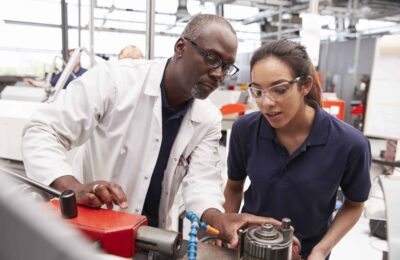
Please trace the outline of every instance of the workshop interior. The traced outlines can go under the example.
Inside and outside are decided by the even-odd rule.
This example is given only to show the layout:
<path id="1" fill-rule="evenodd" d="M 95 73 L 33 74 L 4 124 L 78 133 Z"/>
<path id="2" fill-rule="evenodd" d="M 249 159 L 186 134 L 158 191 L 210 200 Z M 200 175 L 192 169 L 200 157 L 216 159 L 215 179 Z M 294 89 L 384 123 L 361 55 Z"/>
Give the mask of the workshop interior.
<path id="1" fill-rule="evenodd" d="M 165 259 L 322 260 L 400 260 L 400 0 L 15 0 L 0 2 L 0 260 L 101 259 Z M 283 91 L 301 93 L 292 87 L 303 84 L 303 75 L 272 82 L 267 74 L 256 73 L 261 67 L 269 72 L 279 67 L 280 58 L 271 58 L 279 65 L 267 68 L 269 58 L 256 59 L 257 51 L 283 39 L 305 47 L 314 75 L 306 75 L 306 83 L 318 81 L 321 99 L 320 112 L 333 123 L 330 129 L 319 129 L 318 140 L 340 128 L 336 138 L 348 141 L 348 147 L 323 152 L 312 160 L 303 158 L 311 142 L 305 135 L 304 151 L 295 151 L 279 172 L 304 160 L 309 167 L 289 169 L 298 173 L 296 187 L 275 184 L 266 177 L 252 175 L 255 165 L 264 165 L 253 161 L 264 146 L 255 141 L 264 124 L 252 124 L 257 119 L 272 126 L 272 147 L 280 146 L 280 120 L 289 113 L 274 112 L 297 104 L 284 101 L 293 100 L 301 94 L 286 95 Z M 226 188 L 237 180 L 231 172 L 242 163 L 247 175 L 240 183 L 238 216 L 249 213 L 259 215 L 251 206 L 262 204 L 259 200 L 269 196 L 275 200 L 269 211 L 281 224 L 255 223 L 233 227 L 239 243 L 234 247 L 223 234 L 225 230 L 205 217 L 206 208 L 192 209 L 190 202 L 202 199 L 201 193 L 217 203 L 225 195 L 225 209 L 230 198 L 226 196 Z M 187 84 L 206 67 L 210 77 L 220 71 L 225 74 L 208 96 L 200 101 L 218 112 L 218 127 L 213 139 L 197 129 L 206 127 L 192 115 L 197 99 L 195 93 L 178 113 L 165 119 L 164 100 L 181 95 L 179 91 L 167 93 L 169 81 Z M 339 220 L 351 226 L 336 236 L 327 255 L 317 257 L 313 250 L 305 259 L 302 253 L 307 244 L 298 223 L 317 213 L 310 200 L 323 201 L 321 193 L 333 184 L 336 188 L 328 205 L 320 205 L 329 212 L 328 229 L 317 248 L 329 234 L 330 228 L 340 226 Z M 173 195 L 174 200 L 168 203 L 167 225 L 153 225 L 143 206 L 150 195 L 138 177 L 126 178 L 130 183 L 117 183 L 134 197 L 142 198 L 141 204 L 129 205 L 125 210 L 116 194 L 103 190 L 114 185 L 102 181 L 116 181 L 126 168 L 120 160 L 130 161 L 136 175 L 152 183 L 158 180 L 156 212 Z M 88 198 L 100 202 L 97 207 L 82 202 L 81 191 L 57 186 L 46 177 L 36 178 L 52 161 L 51 154 L 56 154 L 65 161 L 53 175 L 61 176 L 63 171 L 98 169 L 112 172 L 109 180 L 100 173 L 88 173 L 92 179 L 77 179 L 88 188 Z M 183 31 L 193 19 L 202 15 L 220 16 L 230 24 L 237 42 L 234 61 L 228 59 L 228 48 L 207 50 L 207 44 L 218 38 L 220 43 L 231 39 L 230 32 L 215 37 L 214 32 L 225 25 L 211 23 L 199 33 L 213 36 L 206 39 L 188 37 L 197 31 Z M 317 183 L 301 175 L 333 161 L 333 165 L 345 165 L 344 175 L 356 168 L 352 177 L 338 179 L 327 177 Z M 145 95 L 151 91 L 149 85 L 162 77 L 160 97 L 156 103 L 161 115 L 159 133 L 154 130 L 154 121 L 142 107 L 149 106 Z M 365 140 L 368 181 L 356 183 L 358 156 L 364 151 L 352 149 L 352 140 Z M 130 120 L 142 120 L 143 124 L 130 129 L 140 140 L 135 149 L 135 139 L 128 145 L 120 144 L 124 134 L 121 123 L 130 124 Z M 363 209 L 351 224 L 343 219 L 349 203 L 358 197 Z M 213 199 L 214 190 L 196 190 L 196 184 L 202 185 L 201 177 L 222 191 Z M 190 113 L 194 122 L 189 128 L 191 134 L 177 141 Z M 146 73 L 162 60 L 165 68 L 156 75 Z M 182 69 L 181 75 L 168 81 L 168 69 Z M 261 172 L 278 167 L 278 160 L 268 160 Z M 182 142 L 188 142 L 179 158 L 172 154 Z M 181 116 L 177 129 L 165 123 L 176 116 Z M 161 180 L 153 176 L 164 159 Z M 211 122 L 214 114 L 207 109 L 205 118 Z M 299 221 L 295 208 L 307 214 Z M 319 233 L 309 224 L 307 234 Z M 284 206 L 289 201 L 301 201 L 295 206 Z M 274 204 L 285 215 L 273 213 Z M 85 118 L 92 108 L 94 116 L 91 120 Z M 39 139 L 40 132 L 47 132 L 46 139 Z M 120 76 L 130 68 L 132 76 Z M 135 80 L 144 86 L 138 92 Z M 134 153 L 142 158 L 124 158 Z M 113 198 L 105 201 L 103 191 Z M 293 73 L 298 68 L 284 65 Z M 127 92 L 118 100 L 119 91 Z M 369 195 L 364 200 L 358 192 Z M 136 108 L 133 115 L 125 111 Z M 256 197 L 256 186 L 262 195 Z M 263 144 L 268 137 L 258 139 Z M 172 188 L 166 188 L 167 178 Z M 283 192 L 274 195 L 274 189 Z M 95 132 L 94 140 L 88 135 Z M 206 165 L 215 161 L 211 168 Z"/>

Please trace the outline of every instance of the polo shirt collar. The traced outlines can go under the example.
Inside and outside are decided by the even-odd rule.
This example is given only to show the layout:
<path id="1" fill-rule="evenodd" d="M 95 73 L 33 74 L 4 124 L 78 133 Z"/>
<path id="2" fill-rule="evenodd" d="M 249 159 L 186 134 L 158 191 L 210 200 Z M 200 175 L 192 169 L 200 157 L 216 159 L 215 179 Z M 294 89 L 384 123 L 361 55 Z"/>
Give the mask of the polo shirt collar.
<path id="1" fill-rule="evenodd" d="M 261 123 L 260 126 L 260 137 L 267 139 L 274 140 L 276 140 L 276 137 L 274 129 L 272 127 L 262 113 L 260 111 L 260 115 L 259 113 Z"/>
<path id="2" fill-rule="evenodd" d="M 323 145 L 327 143 L 329 135 L 330 129 L 330 120 L 329 115 L 326 111 L 322 109 L 317 106 L 313 106 L 316 112 L 313 124 L 309 135 L 306 140 L 306 144 L 309 146 L 318 145 Z"/>
<path id="3" fill-rule="evenodd" d="M 310 133 L 305 142 L 307 146 L 321 145 L 326 144 L 329 136 L 330 128 L 330 122 L 329 115 L 327 112 L 315 105 L 312 105 L 316 112 L 314 120 L 311 128 Z M 261 120 L 260 129 L 260 137 L 272 140 L 279 143 L 276 137 L 275 131 L 274 130 L 262 114 L 260 113 Z"/>

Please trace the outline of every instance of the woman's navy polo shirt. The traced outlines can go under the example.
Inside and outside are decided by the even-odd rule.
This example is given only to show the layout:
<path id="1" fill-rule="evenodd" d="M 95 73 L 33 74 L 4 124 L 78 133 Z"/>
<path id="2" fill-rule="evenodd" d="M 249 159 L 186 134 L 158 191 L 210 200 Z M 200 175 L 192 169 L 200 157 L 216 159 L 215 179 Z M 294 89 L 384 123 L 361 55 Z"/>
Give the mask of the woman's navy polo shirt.
<path id="1" fill-rule="evenodd" d="M 347 199 L 357 202 L 367 201 L 371 185 L 369 172 L 371 163 L 370 147 L 369 142 L 360 131 L 330 115 L 322 109 L 317 108 L 314 121 L 309 135 L 303 144 L 290 156 L 287 151 L 280 143 L 276 136 L 273 128 L 260 112 L 255 112 L 241 117 L 233 126 L 231 135 L 228 162 L 228 175 L 230 180 L 243 180 L 248 176 L 251 182 L 249 188 L 245 190 L 243 212 L 280 219 L 289 216 L 295 229 L 295 235 L 302 241 L 302 255 L 306 257 L 327 231 L 335 205 L 337 191 L 340 186 Z"/>

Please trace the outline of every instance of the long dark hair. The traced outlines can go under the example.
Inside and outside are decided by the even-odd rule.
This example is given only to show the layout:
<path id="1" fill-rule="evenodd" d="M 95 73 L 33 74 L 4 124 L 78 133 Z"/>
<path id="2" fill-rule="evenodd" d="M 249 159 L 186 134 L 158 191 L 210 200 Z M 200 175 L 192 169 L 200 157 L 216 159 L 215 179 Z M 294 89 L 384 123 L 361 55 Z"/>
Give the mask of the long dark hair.
<path id="1" fill-rule="evenodd" d="M 305 47 L 298 43 L 284 39 L 272 41 L 263 45 L 254 52 L 250 62 L 251 70 L 256 63 L 261 60 L 269 57 L 273 57 L 277 58 L 283 62 L 291 68 L 294 73 L 296 78 L 303 76 L 311 76 L 313 80 L 313 84 L 311 89 L 309 93 L 305 96 L 305 102 L 310 105 L 313 103 L 317 103 L 321 108 L 322 106 L 321 89 L 320 84 L 316 75 L 316 71 L 305 49 Z"/>

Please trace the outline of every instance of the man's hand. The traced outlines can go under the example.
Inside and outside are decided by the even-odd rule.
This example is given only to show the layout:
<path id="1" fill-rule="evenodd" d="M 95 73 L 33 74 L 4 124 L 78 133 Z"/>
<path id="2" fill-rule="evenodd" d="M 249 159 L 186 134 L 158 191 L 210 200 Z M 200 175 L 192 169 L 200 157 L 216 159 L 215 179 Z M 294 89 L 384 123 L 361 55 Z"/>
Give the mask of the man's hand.
<path id="1" fill-rule="evenodd" d="M 242 228 L 243 229 L 253 225 L 259 225 L 264 223 L 268 223 L 277 226 L 281 226 L 281 222 L 272 218 L 265 217 L 261 217 L 245 213 L 222 213 L 215 209 L 209 209 L 204 212 L 202 216 L 202 220 L 216 228 L 220 231 L 220 235 L 223 239 L 227 240 L 231 248 L 237 248 L 239 240 L 238 236 L 237 231 Z"/>
<path id="2" fill-rule="evenodd" d="M 85 184 L 81 184 L 77 179 L 72 176 L 62 176 L 54 181 L 51 186 L 56 189 L 62 191 L 66 189 L 70 189 L 74 191 L 76 195 L 77 203 L 83 205 L 98 208 L 105 204 L 108 209 L 112 209 L 114 204 L 119 205 L 123 209 L 128 208 L 127 200 L 126 196 L 120 185 L 113 183 L 101 180 Z"/>

